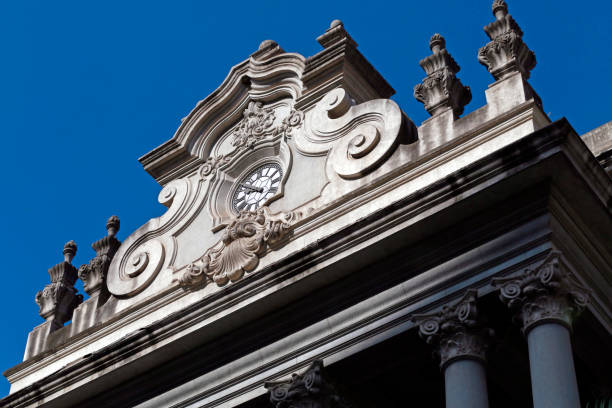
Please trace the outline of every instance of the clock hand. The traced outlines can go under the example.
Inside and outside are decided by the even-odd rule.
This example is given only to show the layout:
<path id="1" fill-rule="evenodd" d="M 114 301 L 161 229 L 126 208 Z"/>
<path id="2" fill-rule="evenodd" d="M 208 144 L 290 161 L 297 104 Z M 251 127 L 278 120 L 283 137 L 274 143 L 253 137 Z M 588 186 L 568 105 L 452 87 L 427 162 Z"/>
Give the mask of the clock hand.
<path id="1" fill-rule="evenodd" d="M 257 187 L 247 184 L 242 184 L 240 185 L 246 188 L 256 192 L 261 193 L 264 191 L 263 187 Z"/>

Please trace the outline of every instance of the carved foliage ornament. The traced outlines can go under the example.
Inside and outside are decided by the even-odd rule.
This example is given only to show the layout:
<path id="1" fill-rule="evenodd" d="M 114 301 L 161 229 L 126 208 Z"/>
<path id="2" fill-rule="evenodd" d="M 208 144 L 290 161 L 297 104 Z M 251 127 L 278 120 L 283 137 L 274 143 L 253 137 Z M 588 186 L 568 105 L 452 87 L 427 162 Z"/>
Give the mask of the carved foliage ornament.
<path id="1" fill-rule="evenodd" d="M 265 384 L 266 389 L 268 389 L 270 401 L 275 408 L 349 408 L 348 404 L 337 392 L 334 387 L 324 374 L 323 365 L 322 361 L 316 360 L 311 365 L 303 374 L 294 374 L 290 380 L 281 382 L 270 382 Z"/>
<path id="2" fill-rule="evenodd" d="M 440 366 L 444 369 L 452 360 L 467 358 L 485 361 L 485 354 L 487 347 L 487 339 L 493 335 L 492 330 L 485 328 L 478 314 L 476 303 L 477 290 L 469 289 L 459 302 L 452 306 L 444 305 L 439 312 L 431 314 L 414 314 L 411 319 L 419 325 L 419 334 L 427 343 L 435 346 L 441 361 Z"/>
<path id="3" fill-rule="evenodd" d="M 39 313 L 45 320 L 54 322 L 55 326 L 59 327 L 71 319 L 74 309 L 81 303 L 83 298 L 74 287 L 77 277 L 77 270 L 71 263 L 77 248 L 74 241 L 69 241 L 64 247 L 64 261 L 56 265 L 49 269 L 49 274 L 51 279 L 51 283 L 46 285 L 42 291 L 37 292 L 35 299 L 40 308 Z"/>
<path id="4" fill-rule="evenodd" d="M 508 307 L 517 310 L 517 318 L 522 324 L 525 333 L 537 324 L 548 322 L 554 322 L 562 324 L 570 329 L 574 318 L 587 306 L 589 295 L 589 290 L 579 285 L 565 269 L 562 264 L 561 252 L 551 251 L 543 263 L 539 267 L 527 269 L 517 276 L 513 277 L 493 279 L 492 284 L 500 289 L 500 298 Z"/>
<path id="5" fill-rule="evenodd" d="M 514 72 L 520 72 L 526 80 L 530 77 L 530 72 L 536 65 L 536 60 L 535 55 L 527 46 L 522 39 L 523 32 L 510 14 L 509 16 L 506 3 L 502 0 L 496 0 L 493 4 L 493 10 L 496 20 L 485 27 L 484 30 L 492 41 L 478 51 L 478 59 L 480 63 L 486 67 L 496 80 L 502 79 Z"/>
<path id="6" fill-rule="evenodd" d="M 82 265 L 79 269 L 78 276 L 83 282 L 85 291 L 90 295 L 97 293 L 103 288 L 106 280 L 106 276 L 112 259 L 121 244 L 121 242 L 114 237 L 120 226 L 120 219 L 116 216 L 111 216 L 108 220 L 106 224 L 108 235 L 92 244 L 92 248 L 96 251 L 96 256 L 87 264 Z"/>
<path id="7" fill-rule="evenodd" d="M 462 114 L 465 106 L 471 101 L 471 93 L 470 88 L 462 85 L 456 74 L 460 69 L 458 65 L 445 48 L 445 40 L 440 34 L 434 34 L 430 40 L 430 48 L 433 54 L 420 61 L 421 66 L 428 76 L 419 84 L 414 87 L 414 95 L 416 99 L 424 104 L 427 111 L 433 116 L 450 108 L 456 117 Z"/>
<path id="8" fill-rule="evenodd" d="M 260 258 L 264 256 L 268 248 L 277 248 L 290 233 L 293 225 L 299 218 L 299 214 L 293 213 L 270 214 L 268 207 L 263 207 L 255 211 L 242 211 L 223 231 L 221 240 L 205 252 L 203 256 L 186 267 L 177 279 L 182 286 L 202 286 L 214 281 L 218 286 L 222 286 L 231 281 L 234 282 L 242 278 L 245 272 L 251 272 L 258 266 Z"/>
<path id="9" fill-rule="evenodd" d="M 242 120 L 232 134 L 232 145 L 236 148 L 231 152 L 224 155 L 210 156 L 200 168 L 199 173 L 202 178 L 206 178 L 212 174 L 214 176 L 219 167 L 229 162 L 233 156 L 245 149 L 252 148 L 259 141 L 268 138 L 273 138 L 282 137 L 285 139 L 291 138 L 292 131 L 300 126 L 305 115 L 301 111 L 293 110 L 285 117 L 279 125 L 275 126 L 276 117 L 273 109 L 265 106 L 260 102 L 255 102 L 251 101 L 244 112 Z"/>
<path id="10" fill-rule="evenodd" d="M 368 101 L 355 106 L 347 92 L 342 88 L 336 88 L 324 96 L 306 116 L 303 129 L 295 134 L 296 147 L 305 155 L 323 155 L 329 153 L 329 163 L 339 176 L 346 179 L 359 178 L 379 166 L 394 150 L 399 142 L 402 129 L 403 114 L 395 102 L 384 99 Z M 405 127 L 412 132 L 412 126 Z"/>

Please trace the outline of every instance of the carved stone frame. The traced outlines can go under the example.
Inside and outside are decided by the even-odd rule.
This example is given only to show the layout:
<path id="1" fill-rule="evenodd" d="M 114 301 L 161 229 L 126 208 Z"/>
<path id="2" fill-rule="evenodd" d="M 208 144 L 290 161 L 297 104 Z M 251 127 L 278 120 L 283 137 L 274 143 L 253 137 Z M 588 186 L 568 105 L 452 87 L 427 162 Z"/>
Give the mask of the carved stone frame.
<path id="1" fill-rule="evenodd" d="M 291 150 L 281 134 L 271 139 L 266 139 L 256 143 L 251 149 L 246 149 L 228 163 L 220 167 L 210 189 L 208 200 L 208 208 L 213 221 L 212 231 L 216 232 L 227 226 L 236 216 L 232 208 L 231 198 L 235 190 L 237 181 L 241 179 L 251 170 L 267 162 L 277 162 L 282 169 L 283 175 L 277 192 L 274 196 L 267 200 L 266 205 L 284 196 L 284 186 L 290 172 L 292 163 L 292 155 Z"/>

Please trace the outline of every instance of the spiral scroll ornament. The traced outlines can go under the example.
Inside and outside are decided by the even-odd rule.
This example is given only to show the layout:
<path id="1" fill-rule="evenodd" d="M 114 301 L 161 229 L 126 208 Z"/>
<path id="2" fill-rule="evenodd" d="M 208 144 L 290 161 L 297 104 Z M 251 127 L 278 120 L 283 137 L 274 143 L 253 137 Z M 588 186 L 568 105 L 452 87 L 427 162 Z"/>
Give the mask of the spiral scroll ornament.
<path id="1" fill-rule="evenodd" d="M 394 150 L 398 143 L 402 129 L 403 114 L 395 102 L 388 100 L 374 100 L 355 105 L 346 91 L 342 88 L 336 88 L 324 96 L 317 104 L 313 110 L 306 115 L 304 129 L 295 136 L 297 148 L 303 153 L 309 155 L 321 155 L 329 152 L 330 163 L 337 174 L 341 177 L 347 179 L 354 179 L 362 176 L 373 170 L 383 162 Z"/>

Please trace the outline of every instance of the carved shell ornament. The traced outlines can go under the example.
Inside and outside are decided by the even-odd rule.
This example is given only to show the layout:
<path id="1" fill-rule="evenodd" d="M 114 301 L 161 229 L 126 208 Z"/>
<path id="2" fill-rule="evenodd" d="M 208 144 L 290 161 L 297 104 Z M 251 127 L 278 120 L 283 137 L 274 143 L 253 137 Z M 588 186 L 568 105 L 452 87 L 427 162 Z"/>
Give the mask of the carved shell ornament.
<path id="1" fill-rule="evenodd" d="M 264 256 L 268 248 L 280 245 L 284 239 L 288 237 L 295 222 L 301 217 L 296 213 L 289 213 L 271 214 L 267 206 L 254 211 L 242 211 L 225 229 L 220 240 L 205 252 L 202 256 L 182 270 L 176 280 L 183 286 L 204 286 L 213 281 L 219 286 L 225 285 L 230 281 L 234 282 L 242 278 L 246 272 L 251 272 L 258 266 L 260 258 Z"/>
<path id="2" fill-rule="evenodd" d="M 295 139 L 297 147 L 301 152 L 307 155 L 323 155 L 329 151 L 329 159 L 336 173 L 341 177 L 347 179 L 359 178 L 379 166 L 393 151 L 398 144 L 402 122 L 402 112 L 396 103 L 390 100 L 380 99 L 365 102 L 355 106 L 347 92 L 342 88 L 336 88 L 324 96 L 317 104 L 313 110 L 306 115 L 304 128 L 296 134 Z"/>

